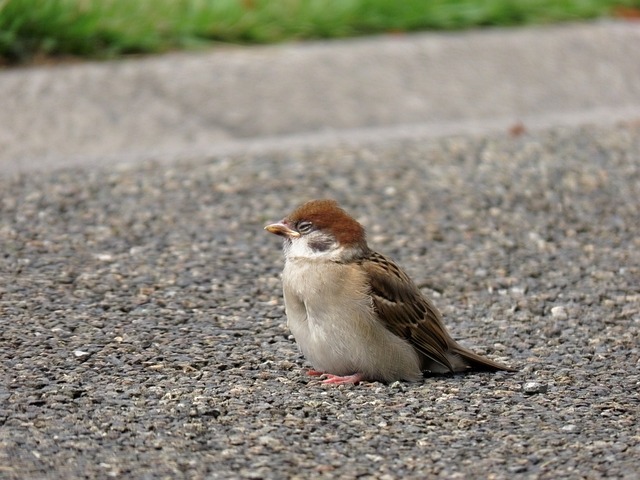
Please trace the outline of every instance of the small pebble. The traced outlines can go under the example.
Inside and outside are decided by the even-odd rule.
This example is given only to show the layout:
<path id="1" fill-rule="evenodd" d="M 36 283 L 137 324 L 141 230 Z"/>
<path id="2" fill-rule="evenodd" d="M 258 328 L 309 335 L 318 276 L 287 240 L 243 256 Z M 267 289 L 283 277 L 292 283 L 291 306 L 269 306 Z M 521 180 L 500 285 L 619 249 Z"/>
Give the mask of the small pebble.
<path id="1" fill-rule="evenodd" d="M 558 319 L 563 320 L 568 318 L 568 315 L 564 306 L 555 306 L 551 308 L 551 313 L 552 317 Z"/>
<path id="2" fill-rule="evenodd" d="M 532 381 L 530 382 L 526 382 L 523 386 L 523 392 L 528 395 L 530 395 L 542 393 L 546 393 L 548 390 L 548 385 L 538 382 Z"/>

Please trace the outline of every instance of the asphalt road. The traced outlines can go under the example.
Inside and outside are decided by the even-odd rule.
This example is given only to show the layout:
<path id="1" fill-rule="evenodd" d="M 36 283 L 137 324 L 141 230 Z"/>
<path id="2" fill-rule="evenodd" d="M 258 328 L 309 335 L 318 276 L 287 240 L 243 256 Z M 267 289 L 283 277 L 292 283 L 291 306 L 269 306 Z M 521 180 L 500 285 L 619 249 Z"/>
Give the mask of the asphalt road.
<path id="1" fill-rule="evenodd" d="M 550 129 L 528 133 L 399 140 L 373 145 L 288 149 L 262 154 L 215 156 L 170 165 L 149 163 L 128 166 L 62 170 L 0 177 L 0 245 L 0 366 L 0 476 L 4 478 L 314 478 L 637 478 L 640 453 L 639 413 L 640 245 L 640 122 L 599 127 Z M 370 244 L 403 265 L 443 312 L 454 337 L 475 350 L 520 369 L 517 373 L 477 374 L 428 378 L 419 382 L 328 387 L 303 374 L 307 366 L 286 330 L 279 278 L 282 262 L 278 239 L 261 231 L 265 222 L 278 219 L 303 200 L 319 197 L 336 198 L 368 228 Z"/>

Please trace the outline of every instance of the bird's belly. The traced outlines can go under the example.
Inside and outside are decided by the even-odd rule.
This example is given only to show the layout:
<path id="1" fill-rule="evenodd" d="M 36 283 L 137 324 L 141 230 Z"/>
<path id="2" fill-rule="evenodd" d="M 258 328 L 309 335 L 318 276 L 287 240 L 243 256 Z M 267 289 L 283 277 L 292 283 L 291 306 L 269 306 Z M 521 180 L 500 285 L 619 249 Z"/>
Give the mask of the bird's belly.
<path id="1" fill-rule="evenodd" d="M 287 261 L 283 277 L 285 304 L 289 327 L 302 352 L 315 369 L 337 375 L 362 374 L 366 379 L 387 381 L 402 380 L 417 380 L 422 377 L 418 355 L 409 343 L 389 331 L 375 314 L 372 300 L 366 288 L 353 288 L 354 284 L 366 286 L 366 278 L 361 270 L 345 265 L 332 263 L 292 262 Z"/>
<path id="2" fill-rule="evenodd" d="M 398 380 L 416 380 L 422 377 L 418 357 L 412 346 L 393 334 L 370 316 L 344 308 L 342 312 L 334 312 L 328 315 L 326 305 L 322 314 L 317 314 L 311 309 L 304 318 L 289 315 L 289 326 L 302 352 L 315 369 L 337 375 L 347 375 L 358 373 L 371 380 L 393 381 Z"/>

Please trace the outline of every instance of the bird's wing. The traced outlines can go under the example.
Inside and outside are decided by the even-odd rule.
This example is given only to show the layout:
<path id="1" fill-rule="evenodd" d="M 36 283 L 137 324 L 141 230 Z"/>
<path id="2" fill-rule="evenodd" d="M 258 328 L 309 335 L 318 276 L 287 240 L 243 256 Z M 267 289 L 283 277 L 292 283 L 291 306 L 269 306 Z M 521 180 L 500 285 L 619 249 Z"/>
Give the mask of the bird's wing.
<path id="1" fill-rule="evenodd" d="M 396 264 L 379 253 L 372 253 L 360 262 L 369 278 L 374 309 L 385 326 L 396 335 L 410 342 L 418 352 L 451 371 L 455 370 L 445 354 L 449 348 L 449 336 L 441 319 L 441 315 L 434 305 L 424 296 L 406 274 Z"/>

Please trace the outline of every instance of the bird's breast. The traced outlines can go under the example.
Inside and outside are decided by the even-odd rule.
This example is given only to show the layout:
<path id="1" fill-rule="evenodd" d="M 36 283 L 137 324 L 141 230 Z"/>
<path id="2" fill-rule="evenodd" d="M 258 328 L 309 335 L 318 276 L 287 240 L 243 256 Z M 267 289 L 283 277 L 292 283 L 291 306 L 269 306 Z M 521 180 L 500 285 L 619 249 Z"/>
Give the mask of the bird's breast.
<path id="1" fill-rule="evenodd" d="M 370 303 L 370 299 L 365 272 L 361 271 L 357 266 L 332 262 L 301 260 L 291 260 L 286 262 L 283 274 L 283 284 L 285 293 L 299 298 L 305 305 L 310 314 L 315 311 L 319 313 L 336 308 L 340 308 L 353 304 Z"/>

